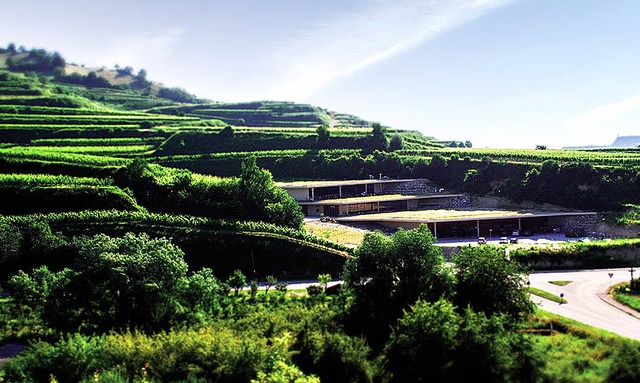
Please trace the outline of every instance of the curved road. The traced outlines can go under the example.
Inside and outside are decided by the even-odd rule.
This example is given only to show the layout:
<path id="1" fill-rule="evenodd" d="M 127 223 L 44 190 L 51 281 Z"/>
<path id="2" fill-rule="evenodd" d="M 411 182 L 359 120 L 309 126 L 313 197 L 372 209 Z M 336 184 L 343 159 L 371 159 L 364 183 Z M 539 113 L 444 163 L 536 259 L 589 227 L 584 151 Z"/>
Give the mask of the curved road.
<path id="1" fill-rule="evenodd" d="M 630 280 L 630 273 L 626 267 L 621 269 L 605 269 L 595 270 L 538 272 L 530 275 L 529 279 L 531 286 L 557 295 L 563 294 L 568 303 L 561 305 L 555 302 L 532 295 L 532 300 L 540 307 L 545 310 L 565 317 L 633 339 L 640 340 L 640 314 L 619 304 L 604 293 L 610 284 L 614 284 Z M 560 280 L 573 281 L 565 286 L 558 286 L 548 282 Z M 609 273 L 613 273 L 613 277 L 609 278 Z M 639 268 L 636 276 L 640 276 Z"/>

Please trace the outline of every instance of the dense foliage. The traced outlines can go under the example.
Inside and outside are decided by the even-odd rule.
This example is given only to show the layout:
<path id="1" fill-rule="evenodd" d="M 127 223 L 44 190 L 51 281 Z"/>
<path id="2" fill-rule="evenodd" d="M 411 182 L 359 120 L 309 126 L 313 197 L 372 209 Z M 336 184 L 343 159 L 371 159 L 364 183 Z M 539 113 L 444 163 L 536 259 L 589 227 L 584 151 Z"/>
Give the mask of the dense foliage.
<path id="1" fill-rule="evenodd" d="M 443 300 L 426 308 L 420 296 L 435 301 L 451 293 L 453 280 L 443 268 L 444 259 L 426 227 L 399 232 L 389 239 L 379 234 L 368 236 L 347 269 L 349 288 L 330 298 L 324 288 L 304 299 L 287 303 L 279 287 L 274 296 L 252 292 L 247 299 L 236 292 L 246 284 L 245 276 L 238 270 L 223 283 L 206 269 L 188 274 L 182 251 L 166 239 L 153 239 L 143 234 L 113 238 L 102 234 L 92 237 L 78 237 L 73 244 L 78 250 L 78 258 L 68 267 L 56 272 L 42 266 L 29 272 L 19 271 L 9 282 L 13 305 L 24 307 L 61 335 L 79 332 L 87 335 L 69 335 L 52 342 L 44 341 L 32 344 L 27 351 L 0 370 L 10 379 L 38 379 L 46 371 L 60 379 L 83 380 L 95 373 L 118 376 L 123 380 L 134 378 L 143 368 L 149 379 L 172 381 L 196 376 L 209 381 L 221 380 L 246 381 L 273 374 L 282 367 L 297 376 L 315 375 L 326 381 L 372 381 L 376 379 L 403 381 L 403 374 L 424 374 L 401 363 L 416 363 L 400 355 L 413 349 L 412 355 L 422 354 L 425 344 L 419 340 L 433 337 L 450 340 L 445 344 L 430 342 L 432 352 L 456 355 L 456 368 L 475 368 L 488 376 L 513 376 L 536 371 L 535 357 L 514 331 L 511 319 L 499 316 L 491 318 L 467 310 L 457 312 L 453 305 Z M 380 332 L 353 331 L 353 319 L 362 317 L 362 302 L 367 304 Z M 413 324 L 412 314 L 401 314 L 415 303 L 412 313 L 428 311 L 434 319 Z M 479 350 L 487 355 L 481 364 L 463 357 Z M 389 256 L 402 256 L 396 267 L 388 268 Z M 403 333 L 418 331 L 411 336 L 418 343 L 407 344 Z M 185 368 L 179 360 L 190 359 L 195 369 Z M 194 350 L 204 347 L 205 359 L 193 355 Z M 149 335 L 125 330 L 134 328 L 148 331 Z M 327 276 L 319 275 L 319 283 L 326 286 Z M 384 364 L 377 364 L 376 355 L 380 356 Z M 475 342 L 462 341 L 472 336 Z"/>
<path id="2" fill-rule="evenodd" d="M 92 238 L 79 238 L 76 246 L 80 253 L 72 267 L 53 273 L 45 266 L 35 269 L 31 275 L 21 271 L 10 279 L 9 286 L 17 303 L 29 306 L 33 309 L 42 311 L 42 316 L 51 327 L 68 331 L 77 330 L 84 332 L 104 331 L 115 328 L 130 328 L 152 329 L 165 328 L 174 323 L 178 314 L 178 306 L 191 285 L 208 280 L 215 290 L 216 280 L 209 272 L 198 274 L 193 282 L 187 278 L 187 267 L 182 251 L 165 239 L 152 239 L 145 235 L 126 234 L 123 238 L 112 238 L 105 235 L 99 235 Z M 203 294 L 197 298 L 203 301 L 211 301 L 209 294 Z M 207 289 L 197 288 L 198 293 L 206 293 Z M 200 303 L 191 301 L 195 307 Z"/>
<path id="3" fill-rule="evenodd" d="M 407 231 L 400 229 L 389 238 L 380 233 L 366 234 L 363 243 L 356 251 L 353 258 L 349 259 L 345 265 L 345 283 L 353 291 L 354 299 L 353 311 L 355 326 L 366 335 L 383 334 L 388 331 L 388 326 L 401 316 L 403 310 L 419 298 L 435 300 L 442 296 L 450 296 L 452 279 L 445 267 L 445 261 L 440 248 L 434 245 L 435 239 L 426 225 L 422 225 L 417 229 Z"/>
<path id="4" fill-rule="evenodd" d="M 540 380 L 539 366 L 541 362 L 538 356 L 532 353 L 532 346 L 527 338 L 521 333 L 508 330 L 509 322 L 502 316 L 486 316 L 468 309 L 459 314 L 451 303 L 441 300 L 434 303 L 419 301 L 399 320 L 384 350 L 385 367 L 392 375 L 392 382 L 428 381 L 435 382 L 465 382 L 470 381 L 503 382 L 513 381 L 522 382 L 535 382 Z"/>
<path id="5" fill-rule="evenodd" d="M 487 245 L 474 247 L 470 246 L 462 247 L 458 253 L 453 256 L 452 261 L 456 268 L 456 276 L 457 280 L 455 302 L 462 307 L 469 306 L 488 315 L 499 313 L 514 315 L 533 312 L 533 304 L 525 287 L 525 270 L 520 264 L 508 257 L 502 249 Z"/>

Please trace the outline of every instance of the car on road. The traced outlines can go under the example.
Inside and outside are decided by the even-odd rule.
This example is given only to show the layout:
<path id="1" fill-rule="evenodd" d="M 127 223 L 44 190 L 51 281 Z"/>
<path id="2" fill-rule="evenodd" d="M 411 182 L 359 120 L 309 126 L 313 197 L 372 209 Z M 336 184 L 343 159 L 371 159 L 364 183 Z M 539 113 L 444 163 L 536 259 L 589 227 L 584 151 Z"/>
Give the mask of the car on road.
<path id="1" fill-rule="evenodd" d="M 501 237 L 499 241 L 499 244 L 508 244 L 509 242 L 508 237 Z"/>
<path id="2" fill-rule="evenodd" d="M 512 237 L 509 239 L 509 243 L 513 244 L 517 244 L 519 240 L 518 239 L 517 237 Z"/>
<path id="3" fill-rule="evenodd" d="M 478 244 L 486 244 L 487 242 L 485 237 L 479 237 L 477 241 Z"/>

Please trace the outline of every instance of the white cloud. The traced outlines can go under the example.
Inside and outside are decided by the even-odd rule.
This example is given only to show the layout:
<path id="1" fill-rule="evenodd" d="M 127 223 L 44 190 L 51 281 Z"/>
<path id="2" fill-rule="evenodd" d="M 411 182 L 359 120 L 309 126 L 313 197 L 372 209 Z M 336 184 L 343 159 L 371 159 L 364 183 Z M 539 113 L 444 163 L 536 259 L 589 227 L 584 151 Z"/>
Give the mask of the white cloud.
<path id="1" fill-rule="evenodd" d="M 574 129 L 584 129 L 594 127 L 610 121 L 622 114 L 640 108 L 640 95 L 618 102 L 599 106 L 584 111 L 573 118 L 570 122 L 570 127 Z"/>
<path id="2" fill-rule="evenodd" d="M 281 64 L 284 57 L 290 57 L 284 63 L 283 74 L 272 91 L 271 98 L 280 99 L 303 99 L 333 81 L 350 76 L 358 71 L 389 59 L 437 36 L 471 21 L 492 10 L 510 3 L 515 0 L 403 0 L 391 2 L 385 1 L 369 2 L 367 8 L 361 10 L 357 13 L 342 13 L 300 36 L 296 36 L 287 44 L 274 52 Z"/>
<path id="3" fill-rule="evenodd" d="M 100 59 L 100 62 L 107 63 L 118 64 L 122 66 L 129 66 L 140 67 L 153 61 L 161 60 L 167 57 L 171 52 L 173 47 L 177 45 L 184 30 L 180 28 L 171 28 L 162 31 L 142 32 L 126 36 L 120 39 L 111 47 L 106 56 Z"/>

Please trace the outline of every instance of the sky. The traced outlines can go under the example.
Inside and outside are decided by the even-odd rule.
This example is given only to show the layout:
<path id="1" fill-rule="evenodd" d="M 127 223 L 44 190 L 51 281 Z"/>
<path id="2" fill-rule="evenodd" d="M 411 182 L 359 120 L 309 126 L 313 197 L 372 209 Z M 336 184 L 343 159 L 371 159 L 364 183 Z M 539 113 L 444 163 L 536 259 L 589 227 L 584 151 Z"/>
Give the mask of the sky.
<path id="1" fill-rule="evenodd" d="M 15 45 L 57 51 L 69 62 L 92 67 L 132 66 L 136 72 L 145 68 L 149 79 L 171 87 L 180 87 L 203 98 L 219 101 L 279 100 L 306 103 L 342 113 L 348 113 L 398 129 L 417 130 L 436 139 L 471 141 L 475 147 L 520 148 L 610 145 L 618 135 L 640 135 L 640 22 L 640 0 L 393 0 L 179 0 L 113 0 L 106 2 L 79 0 L 2 0 L 0 19 L 0 46 Z"/>

